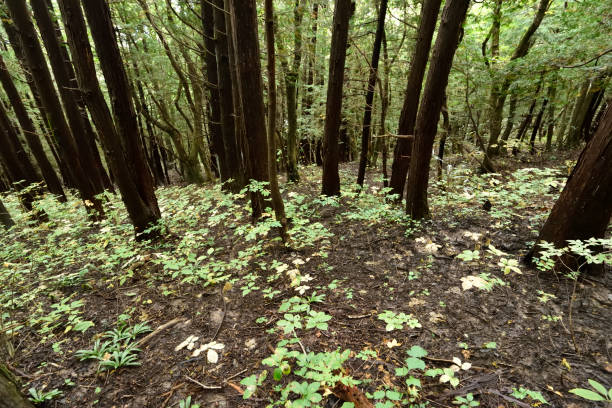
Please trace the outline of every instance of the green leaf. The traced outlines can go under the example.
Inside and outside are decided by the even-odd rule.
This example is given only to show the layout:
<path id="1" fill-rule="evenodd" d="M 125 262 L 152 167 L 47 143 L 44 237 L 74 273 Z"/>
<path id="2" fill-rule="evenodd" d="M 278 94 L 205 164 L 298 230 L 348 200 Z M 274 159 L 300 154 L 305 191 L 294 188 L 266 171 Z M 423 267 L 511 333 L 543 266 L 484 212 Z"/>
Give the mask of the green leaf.
<path id="1" fill-rule="evenodd" d="M 605 399 L 604 397 L 597 393 L 593 391 L 587 389 L 579 388 L 574 388 L 576 389 L 569 390 L 569 392 L 591 401 L 604 401 Z"/>
<path id="2" fill-rule="evenodd" d="M 422 387 L 421 382 L 420 380 L 412 376 L 410 376 L 406 381 L 406 385 L 409 386 Z"/>
<path id="3" fill-rule="evenodd" d="M 423 370 L 425 369 L 425 362 L 422 360 L 418 358 L 412 357 L 410 357 L 405 360 L 408 370 L 418 369 Z"/>
<path id="4" fill-rule="evenodd" d="M 392 390 L 387 390 L 386 393 L 386 397 L 390 400 L 394 401 L 398 401 L 401 400 L 402 396 L 402 393 Z"/>
<path id="5" fill-rule="evenodd" d="M 427 356 L 428 352 L 424 349 L 421 347 L 417 345 L 413 345 L 410 350 L 407 351 L 407 354 L 412 357 L 419 358 Z"/>
<path id="6" fill-rule="evenodd" d="M 395 375 L 399 377 L 405 376 L 407 375 L 409 371 L 408 368 L 404 367 L 400 367 L 395 369 Z"/>
<path id="7" fill-rule="evenodd" d="M 607 394 L 607 391 L 605 387 L 601 384 L 594 380 L 590 379 L 588 379 L 589 384 L 598 392 L 604 396 L 608 395 Z"/>

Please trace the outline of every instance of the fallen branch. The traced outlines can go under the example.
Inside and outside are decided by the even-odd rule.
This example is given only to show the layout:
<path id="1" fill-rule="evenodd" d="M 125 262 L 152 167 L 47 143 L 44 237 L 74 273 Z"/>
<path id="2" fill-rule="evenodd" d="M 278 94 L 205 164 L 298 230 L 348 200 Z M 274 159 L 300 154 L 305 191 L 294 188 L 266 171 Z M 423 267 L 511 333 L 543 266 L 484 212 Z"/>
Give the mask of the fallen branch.
<path id="1" fill-rule="evenodd" d="M 210 390 L 221 389 L 223 388 L 220 386 L 212 386 L 206 385 L 186 375 L 185 374 L 185 378 L 194 383 L 206 390 Z"/>
<path id="2" fill-rule="evenodd" d="M 160 326 L 151 333 L 143 338 L 137 342 L 137 346 L 142 346 L 149 342 L 151 339 L 159 334 L 164 330 L 173 326 L 179 323 L 188 320 L 184 318 L 176 318 Z"/>
<path id="3" fill-rule="evenodd" d="M 374 408 L 374 406 L 368 399 L 363 392 L 356 387 L 350 387 L 345 385 L 341 383 L 339 383 L 331 390 L 334 395 L 343 401 L 350 402 L 354 404 L 354 408 Z"/>

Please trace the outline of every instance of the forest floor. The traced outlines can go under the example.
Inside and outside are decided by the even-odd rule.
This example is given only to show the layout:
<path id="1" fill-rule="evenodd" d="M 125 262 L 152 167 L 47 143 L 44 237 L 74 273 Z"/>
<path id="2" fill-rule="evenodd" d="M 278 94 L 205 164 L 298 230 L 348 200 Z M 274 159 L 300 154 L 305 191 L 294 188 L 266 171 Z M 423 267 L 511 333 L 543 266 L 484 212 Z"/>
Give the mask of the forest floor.
<path id="1" fill-rule="evenodd" d="M 47 198 L 39 203 L 50 214 L 50 222 L 36 226 L 17 215 L 18 227 L 0 235 L 0 300 L 3 308 L 0 329 L 0 357 L 23 383 L 23 390 L 46 407 L 195 407 L 225 407 L 306 406 L 335 407 L 359 406 L 470 407 L 471 397 L 483 407 L 597 406 L 567 391 L 579 387 L 588 388 L 588 378 L 612 387 L 610 320 L 612 310 L 611 273 L 573 280 L 563 271 L 538 271 L 519 262 L 532 243 L 559 193 L 571 167 L 564 159 L 527 158 L 505 162 L 501 174 L 477 175 L 459 163 L 429 188 L 433 220 L 415 224 L 404 215 L 404 209 L 383 198 L 378 170 L 370 170 L 370 187 L 359 195 L 346 183 L 341 199 L 320 198 L 320 169 L 312 167 L 301 168 L 302 182 L 285 190 L 287 213 L 292 218 L 291 249 L 280 244 L 272 216 L 255 225 L 250 224 L 248 200 L 209 187 L 173 186 L 157 190 L 168 236 L 161 243 L 136 244 L 122 206 L 115 196 L 107 204 L 107 219 L 92 228 L 76 198 L 64 205 Z M 355 166 L 342 165 L 341 180 L 355 180 Z M 19 215 L 14 197 L 7 197 L 10 212 Z M 482 206 L 487 199 L 492 205 L 488 212 Z"/>

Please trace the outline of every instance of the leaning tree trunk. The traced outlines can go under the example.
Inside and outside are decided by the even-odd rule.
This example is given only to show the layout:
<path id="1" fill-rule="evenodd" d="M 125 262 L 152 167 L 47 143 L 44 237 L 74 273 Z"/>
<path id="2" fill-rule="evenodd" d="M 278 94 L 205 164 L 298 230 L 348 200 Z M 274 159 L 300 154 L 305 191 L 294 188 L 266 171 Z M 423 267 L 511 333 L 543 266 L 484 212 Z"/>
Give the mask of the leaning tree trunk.
<path id="1" fill-rule="evenodd" d="M 265 113 L 263 101 L 263 86 L 261 72 L 260 53 L 257 26 L 257 13 L 255 0 L 242 1 L 230 0 L 233 19 L 233 31 L 237 66 L 238 84 L 238 94 L 240 98 L 248 149 L 249 178 L 259 182 L 265 182 L 269 180 L 268 171 L 267 131 L 265 121 Z M 253 218 L 257 219 L 262 215 L 265 205 L 263 197 L 259 192 L 253 192 L 251 196 L 252 212 Z"/>
<path id="2" fill-rule="evenodd" d="M 371 133 L 371 125 L 375 86 L 378 78 L 378 67 L 381 47 L 384 31 L 384 27 L 387 8 L 387 0 L 381 0 L 377 26 L 368 81 L 363 121 L 360 158 L 358 171 L 357 184 L 363 187 L 367 162 L 368 152 L 368 148 L 370 143 Z"/>
<path id="3" fill-rule="evenodd" d="M 0 57 L 0 80 L 19 123 L 28 145 L 40 168 L 44 179 L 50 192 L 56 195 L 61 202 L 66 202 L 67 200 L 61 184 L 61 182 L 45 153 L 37 132 L 10 74 L 1 56 Z"/>
<path id="4" fill-rule="evenodd" d="M 407 186 L 406 209 L 408 215 L 415 219 L 419 219 L 429 217 L 429 210 L 427 200 L 427 195 L 429 176 L 429 170 L 433 146 L 440 114 L 444 99 L 445 92 L 455 52 L 460 40 L 461 27 L 466 15 L 470 0 L 448 0 L 444 9 L 427 77 L 423 99 L 419 110 L 415 127 L 415 138 Z"/>
<path id="5" fill-rule="evenodd" d="M 540 231 L 537 243 L 526 256 L 526 261 L 531 262 L 540 251 L 539 243 L 546 242 L 552 243 L 557 247 L 565 247 L 568 240 L 584 240 L 592 237 L 603 238 L 608 227 L 612 213 L 612 105 L 609 99 L 607 108 L 594 136 L 587 144 L 581 154 L 559 198 L 555 204 L 546 222 Z"/>
<path id="6" fill-rule="evenodd" d="M 391 177 L 389 184 L 391 189 L 390 194 L 397 195 L 398 200 L 401 201 L 411 160 L 414 128 L 417 115 L 422 85 L 432 40 L 442 0 L 425 0 L 422 7 L 416 45 L 411 60 L 411 67 L 399 122 L 398 131 L 399 137 L 395 146 Z"/>
<path id="7" fill-rule="evenodd" d="M 340 194 L 340 181 L 338 169 L 339 159 L 339 148 L 338 139 L 340 131 L 345 60 L 350 19 L 354 11 L 354 3 L 350 0 L 336 0 L 334 14 L 329 69 L 327 97 L 323 146 L 323 157 L 322 195 L 332 196 Z"/>
<path id="8" fill-rule="evenodd" d="M 20 393 L 13 377 L 4 365 L 0 364 L 0 408 L 34 408 L 34 406 Z M 0 207 L 0 213 L 2 211 Z"/>
<path id="9" fill-rule="evenodd" d="M 107 183 L 108 177 L 101 163 L 98 150 L 95 144 L 90 124 L 84 121 L 89 118 L 82 116 L 76 101 L 81 97 L 73 82 L 72 67 L 68 68 L 70 61 L 66 61 L 67 53 L 61 46 L 48 8 L 45 1 L 37 0 L 31 0 L 30 2 L 47 54 L 62 102 L 68 123 L 74 137 L 79 156 L 82 160 L 83 170 L 87 172 L 89 180 L 95 193 L 98 194 L 104 191 Z"/>
<path id="10" fill-rule="evenodd" d="M 24 0 L 13 0 L 5 3 L 8 9 L 19 35 L 24 57 L 33 79 L 47 115 L 48 122 L 61 150 L 61 156 L 67 165 L 70 178 L 76 182 L 81 197 L 90 216 L 94 220 L 98 220 L 104 213 L 101 201 L 96 196 L 97 192 L 94 188 L 87 175 L 85 166 L 63 112 L 61 103 L 56 93 L 46 61 L 38 40 L 38 36 L 30 17 Z"/>
<path id="11" fill-rule="evenodd" d="M 83 17 L 77 0 L 64 0 L 60 2 L 67 28 L 70 33 L 72 50 L 78 63 L 79 85 L 84 89 L 92 116 L 97 119 L 96 124 L 106 139 L 114 166 L 115 177 L 120 188 L 121 194 L 135 229 L 137 239 L 155 239 L 161 232 L 155 227 L 161 216 L 154 190 L 155 186 L 145 157 L 139 134 L 135 111 L 132 102 L 131 91 L 112 23 L 109 6 L 104 0 L 84 0 L 85 11 L 111 101 L 115 120 L 115 127 L 97 81 L 92 54 Z"/>

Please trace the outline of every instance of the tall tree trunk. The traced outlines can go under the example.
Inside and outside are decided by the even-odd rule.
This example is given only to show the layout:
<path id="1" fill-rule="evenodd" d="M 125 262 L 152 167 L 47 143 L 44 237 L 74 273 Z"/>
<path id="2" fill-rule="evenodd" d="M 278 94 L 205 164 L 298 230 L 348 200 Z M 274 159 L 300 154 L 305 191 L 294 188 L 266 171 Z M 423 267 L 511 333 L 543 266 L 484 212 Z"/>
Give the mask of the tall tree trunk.
<path id="1" fill-rule="evenodd" d="M 274 13 L 272 0 L 265 0 L 265 27 L 267 55 L 268 75 L 268 162 L 268 169 L 270 184 L 270 191 L 276 219 L 281 224 L 280 233 L 283 241 L 287 241 L 287 220 L 285 212 L 283 200 L 279 189 L 276 162 L 276 113 L 277 109 L 276 104 L 276 79 L 275 58 L 274 35 Z"/>
<path id="2" fill-rule="evenodd" d="M 541 249 L 538 245 L 543 242 L 553 243 L 557 247 L 566 247 L 568 240 L 585 240 L 592 237 L 603 238 L 608 227 L 612 213 L 612 106 L 609 99 L 608 106 L 595 134 L 585 147 L 581 154 L 547 220 L 541 230 L 536 244 L 526 256 L 526 261 L 531 262 L 534 256 L 538 255 Z M 577 265 L 565 261 L 571 268 Z"/>
<path id="3" fill-rule="evenodd" d="M 418 32 L 415 46 L 411 61 L 411 66 L 398 128 L 398 135 L 402 136 L 397 141 L 394 152 L 391 177 L 389 185 L 391 189 L 390 194 L 397 195 L 397 200 L 401 201 L 411 160 L 413 140 L 408 137 L 414 135 L 414 128 L 418 110 L 422 84 L 429 55 L 432 40 L 442 0 L 425 0 L 422 6 Z"/>
<path id="4" fill-rule="evenodd" d="M 228 39 L 228 35 L 231 31 L 231 20 L 226 14 L 225 10 L 230 9 L 222 0 L 214 0 L 214 24 L 216 36 L 215 49 L 216 59 L 216 63 L 218 71 L 220 106 L 224 150 L 226 157 L 228 175 L 233 181 L 229 187 L 231 191 L 237 192 L 246 185 L 245 169 L 242 165 L 241 150 L 237 139 L 235 119 L 233 85 L 232 75 L 230 67 L 230 61 Z"/>
<path id="5" fill-rule="evenodd" d="M 74 137 L 79 156 L 82 162 L 83 170 L 87 172 L 91 184 L 96 194 L 103 192 L 108 182 L 108 178 L 102 165 L 95 142 L 94 136 L 89 123 L 85 124 L 85 119 L 78 107 L 77 100 L 82 97 L 72 81 L 73 76 L 67 67 L 70 63 L 67 51 L 61 47 L 46 1 L 36 0 L 29 0 L 43 40 L 64 108 L 68 123 Z"/>
<path id="6" fill-rule="evenodd" d="M 33 123 L 29 116 L 26 108 L 16 88 L 9 72 L 1 56 L 0 57 L 0 80 L 21 127 L 21 129 L 31 151 L 37 162 L 49 191 L 57 196 L 60 202 L 66 202 L 66 197 L 62 187 L 61 182 L 45 153 L 37 132 Z"/>
<path id="7" fill-rule="evenodd" d="M 387 0 L 381 0 L 377 26 L 374 43 L 366 94 L 361 141 L 361 149 L 357 180 L 357 184 L 363 187 L 367 162 L 368 151 L 368 147 L 370 143 L 371 135 L 371 120 L 375 88 L 378 77 L 378 67 L 381 47 L 384 30 L 385 19 L 387 10 Z"/>
<path id="8" fill-rule="evenodd" d="M 114 149 L 123 148 L 123 156 L 119 150 L 111 154 L 116 165 L 115 176 L 120 188 L 121 194 L 135 229 L 137 239 L 151 239 L 157 237 L 161 231 L 155 228 L 161 216 L 154 190 L 155 186 L 142 147 L 128 79 L 119 50 L 114 28 L 112 24 L 109 6 L 105 0 L 86 0 L 82 2 L 110 97 L 115 120 L 114 129 L 111 115 L 95 78 L 95 69 L 84 22 L 77 0 L 62 0 L 64 18 L 72 23 L 67 25 L 72 40 L 75 57 L 78 61 L 79 75 L 79 83 L 85 90 L 93 117 L 95 109 L 99 125 L 106 129 L 102 132 Z"/>
<path id="9" fill-rule="evenodd" d="M 340 194 L 340 181 L 338 169 L 339 155 L 339 146 L 338 142 L 342 112 L 342 99 L 346 53 L 350 19 L 354 11 L 355 4 L 350 0 L 336 0 L 334 14 L 330 56 L 326 109 L 323 146 L 322 195 L 332 196 Z"/>
<path id="10" fill-rule="evenodd" d="M 428 73 L 422 102 L 418 113 L 415 130 L 414 150 L 408 178 L 407 203 L 407 213 L 414 219 L 429 217 L 429 210 L 427 200 L 427 195 L 431 154 L 438 123 L 454 55 L 460 39 L 461 28 L 469 6 L 469 0 L 448 0 L 444 9 Z"/>
<path id="11" fill-rule="evenodd" d="M 201 0 L 200 3 L 205 50 L 203 59 L 206 74 L 209 110 L 210 115 L 208 125 L 212 148 L 213 153 L 218 157 L 221 182 L 225 182 L 230 178 L 229 171 L 229 163 L 226 157 L 224 142 L 223 127 L 221 117 L 221 110 L 218 71 L 216 51 L 217 35 L 215 31 L 214 20 L 214 11 L 212 3 L 208 0 Z"/>
<path id="12" fill-rule="evenodd" d="M 268 172 L 268 158 L 267 141 L 263 95 L 263 88 L 261 71 L 259 41 L 258 37 L 256 4 L 255 0 L 230 0 L 233 19 L 233 30 L 238 78 L 238 92 L 240 98 L 248 147 L 249 178 L 259 182 L 269 181 Z M 265 205 L 263 197 L 258 191 L 251 194 L 252 214 L 254 219 L 261 217 Z"/>
<path id="13" fill-rule="evenodd" d="M 295 0 L 294 11 L 294 46 L 293 61 L 290 71 L 285 74 L 285 80 L 287 104 L 287 120 L 288 124 L 287 139 L 287 154 L 288 158 L 287 165 L 287 173 L 288 181 L 293 182 L 299 182 L 298 161 L 297 119 L 297 87 L 302 56 L 302 32 L 301 28 L 303 17 L 305 4 L 305 0 Z"/>
<path id="14" fill-rule="evenodd" d="M 7 229 L 8 229 L 15 225 L 15 223 L 10 215 L 10 214 L 5 206 L 1 200 L 0 201 L 0 224 L 1 224 Z M 2 396 L 2 392 L 0 392 L 0 396 Z M 2 385 L 0 385 L 0 388 L 2 388 Z"/>
<path id="15" fill-rule="evenodd" d="M 36 31 L 30 17 L 24 0 L 13 0 L 5 2 L 20 37 L 21 48 L 47 115 L 49 125 L 59 144 L 62 159 L 66 162 L 71 179 L 76 182 L 81 197 L 92 219 L 98 219 L 104 214 L 101 202 L 95 195 L 98 193 L 88 178 L 80 156 L 73 137 L 63 112 L 60 101 L 55 91 L 38 38 Z"/>

